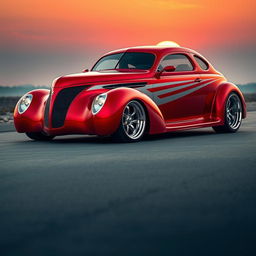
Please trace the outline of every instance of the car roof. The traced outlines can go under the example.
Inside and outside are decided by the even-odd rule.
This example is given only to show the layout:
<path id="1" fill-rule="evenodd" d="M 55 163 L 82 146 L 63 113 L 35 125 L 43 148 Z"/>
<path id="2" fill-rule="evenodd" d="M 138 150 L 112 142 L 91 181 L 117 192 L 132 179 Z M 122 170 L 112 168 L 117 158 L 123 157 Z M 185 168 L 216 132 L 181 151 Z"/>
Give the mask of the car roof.
<path id="1" fill-rule="evenodd" d="M 124 48 L 112 51 L 105 54 L 106 55 L 118 53 L 127 51 L 130 52 L 134 51 L 137 52 L 144 52 L 144 51 L 156 53 L 156 54 L 176 52 L 187 52 L 201 56 L 200 55 L 200 54 L 193 50 L 188 48 L 182 47 L 177 47 L 159 46 L 135 46 L 137 47 L 132 47 Z"/>

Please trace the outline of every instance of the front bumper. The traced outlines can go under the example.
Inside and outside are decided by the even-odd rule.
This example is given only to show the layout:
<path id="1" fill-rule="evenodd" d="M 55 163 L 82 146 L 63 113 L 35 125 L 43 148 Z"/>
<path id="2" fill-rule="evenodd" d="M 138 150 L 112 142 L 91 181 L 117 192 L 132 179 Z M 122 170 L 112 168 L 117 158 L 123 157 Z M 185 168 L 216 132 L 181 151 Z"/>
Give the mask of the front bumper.
<path id="1" fill-rule="evenodd" d="M 16 106 L 14 114 L 14 121 L 17 132 L 43 132 L 50 135 L 80 134 L 111 135 L 118 129 L 124 108 L 129 101 L 134 100 L 140 100 L 147 110 L 149 125 L 149 134 L 154 134 L 166 132 L 166 125 L 160 110 L 154 102 L 146 95 L 132 88 L 118 88 L 110 90 L 103 89 L 91 90 L 83 90 L 73 97 L 67 108 L 65 103 L 60 105 L 54 110 L 55 106 L 55 101 L 63 88 L 57 88 L 55 87 L 51 94 L 50 102 L 47 103 L 50 92 L 49 90 L 35 90 L 28 93 L 33 94 L 33 100 L 25 113 L 19 114 Z M 98 95 L 107 92 L 108 95 L 106 102 L 100 111 L 95 115 L 92 114 L 91 108 L 94 98 Z M 58 111 L 63 111 L 64 108 L 66 115 L 56 122 L 56 118 L 60 118 Z M 60 103 L 65 102 L 65 100 L 61 100 Z M 55 116 L 54 111 L 58 112 Z"/>
<path id="2" fill-rule="evenodd" d="M 111 131 L 102 131 L 101 134 L 95 128 L 98 118 L 92 115 L 91 108 L 92 102 L 96 95 L 100 94 L 100 90 L 96 91 L 86 91 L 84 87 L 74 87 L 76 91 L 66 93 L 62 88 L 55 88 L 51 94 L 49 90 L 35 90 L 28 93 L 33 94 L 33 100 L 30 106 L 26 112 L 20 115 L 16 106 L 14 113 L 14 123 L 17 131 L 22 133 L 27 132 L 43 132 L 49 135 L 81 134 L 94 134 L 105 135 Z"/>

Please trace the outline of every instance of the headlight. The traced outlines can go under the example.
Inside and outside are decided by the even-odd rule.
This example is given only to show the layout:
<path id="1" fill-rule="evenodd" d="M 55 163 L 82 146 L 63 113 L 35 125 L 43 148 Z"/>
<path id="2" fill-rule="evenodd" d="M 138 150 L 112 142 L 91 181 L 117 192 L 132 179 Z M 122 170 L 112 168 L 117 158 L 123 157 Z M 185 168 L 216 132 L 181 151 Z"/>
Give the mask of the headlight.
<path id="1" fill-rule="evenodd" d="M 18 110 L 19 114 L 21 114 L 25 112 L 28 108 L 30 105 L 32 101 L 33 95 L 31 94 L 27 94 L 23 96 L 20 100 L 18 104 Z"/>
<path id="2" fill-rule="evenodd" d="M 108 94 L 104 93 L 102 94 L 101 94 L 97 96 L 96 97 L 93 102 L 92 105 L 92 112 L 94 115 L 98 113 L 100 111 L 104 104 L 106 100 L 107 96 L 107 95 Z"/>

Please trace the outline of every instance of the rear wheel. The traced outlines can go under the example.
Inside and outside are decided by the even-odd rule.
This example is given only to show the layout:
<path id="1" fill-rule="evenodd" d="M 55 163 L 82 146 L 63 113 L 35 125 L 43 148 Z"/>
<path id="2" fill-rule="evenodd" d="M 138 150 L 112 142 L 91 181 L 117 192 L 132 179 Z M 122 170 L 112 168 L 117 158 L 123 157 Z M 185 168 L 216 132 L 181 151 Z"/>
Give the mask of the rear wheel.
<path id="1" fill-rule="evenodd" d="M 145 133 L 146 127 L 146 123 L 147 119 L 145 110 L 141 103 L 135 100 L 131 100 L 125 107 L 123 111 L 121 120 L 120 125 L 118 129 L 114 134 L 114 138 L 120 141 L 127 142 L 134 142 L 138 141 L 142 139 Z"/>
<path id="2" fill-rule="evenodd" d="M 226 101 L 225 108 L 225 121 L 224 125 L 220 126 L 214 126 L 213 129 L 217 132 L 236 132 L 239 128 L 242 122 L 242 106 L 241 101 L 239 97 L 236 93 L 231 93 L 228 97 Z"/>
<path id="3" fill-rule="evenodd" d="M 40 132 L 27 132 L 26 134 L 30 139 L 42 141 L 48 141 L 53 139 L 55 137 L 53 136 L 49 136 Z"/>

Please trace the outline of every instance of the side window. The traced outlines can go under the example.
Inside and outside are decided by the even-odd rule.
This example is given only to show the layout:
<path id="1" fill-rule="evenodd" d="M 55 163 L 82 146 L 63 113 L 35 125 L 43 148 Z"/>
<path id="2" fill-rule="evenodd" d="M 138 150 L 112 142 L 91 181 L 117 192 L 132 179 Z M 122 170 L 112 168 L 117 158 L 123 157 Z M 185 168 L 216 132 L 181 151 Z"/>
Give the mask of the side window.
<path id="1" fill-rule="evenodd" d="M 183 54 L 169 54 L 171 55 L 167 55 L 161 62 L 158 68 L 158 70 L 162 70 L 164 67 L 169 66 L 173 66 L 175 67 L 175 71 L 192 71 L 193 69 L 193 67 L 188 57 Z"/>
<path id="2" fill-rule="evenodd" d="M 201 68 L 201 69 L 206 70 L 208 70 L 209 66 L 209 64 L 201 58 L 197 56 L 194 56 L 195 61 L 196 61 Z"/>

